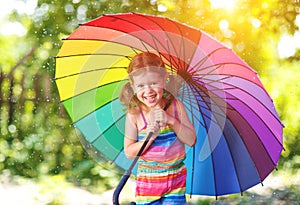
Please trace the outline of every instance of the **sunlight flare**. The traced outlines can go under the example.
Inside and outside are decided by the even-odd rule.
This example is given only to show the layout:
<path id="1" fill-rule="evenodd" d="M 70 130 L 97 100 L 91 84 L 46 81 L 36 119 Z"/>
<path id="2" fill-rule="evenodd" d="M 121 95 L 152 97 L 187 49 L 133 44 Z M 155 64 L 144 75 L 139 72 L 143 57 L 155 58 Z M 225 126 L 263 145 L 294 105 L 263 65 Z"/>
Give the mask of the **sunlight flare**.
<path id="1" fill-rule="evenodd" d="M 211 7 L 216 9 L 220 8 L 233 9 L 235 5 L 236 1 L 237 0 L 225 0 L 227 1 L 221 0 L 210 0 L 211 6 Z"/>

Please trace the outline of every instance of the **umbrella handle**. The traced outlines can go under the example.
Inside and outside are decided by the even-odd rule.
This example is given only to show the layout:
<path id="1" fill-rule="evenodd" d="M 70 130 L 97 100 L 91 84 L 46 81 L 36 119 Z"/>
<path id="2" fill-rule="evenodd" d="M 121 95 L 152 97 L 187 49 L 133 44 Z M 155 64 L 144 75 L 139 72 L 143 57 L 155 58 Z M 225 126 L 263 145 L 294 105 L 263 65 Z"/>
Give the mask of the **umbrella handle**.
<path id="1" fill-rule="evenodd" d="M 140 156 L 143 152 L 146 146 L 153 134 L 153 132 L 149 132 L 149 133 L 146 138 L 142 146 L 137 154 L 137 155 L 131 164 L 128 170 L 126 170 L 120 181 L 113 194 L 113 205 L 120 205 L 119 202 L 119 195 L 130 176 L 132 171 L 136 164 Z M 167 102 L 164 108 L 165 112 L 169 106 L 172 102 L 172 100 L 171 100 Z M 132 202 L 130 203 L 133 205 L 136 203 Z"/>
<path id="2" fill-rule="evenodd" d="M 132 171 L 136 164 L 140 156 L 143 152 L 146 146 L 153 134 L 153 132 L 149 132 L 145 141 L 144 141 L 142 146 L 130 166 L 128 170 L 126 170 L 121 179 L 113 194 L 113 205 L 120 205 L 119 202 L 119 195 L 130 176 Z"/>

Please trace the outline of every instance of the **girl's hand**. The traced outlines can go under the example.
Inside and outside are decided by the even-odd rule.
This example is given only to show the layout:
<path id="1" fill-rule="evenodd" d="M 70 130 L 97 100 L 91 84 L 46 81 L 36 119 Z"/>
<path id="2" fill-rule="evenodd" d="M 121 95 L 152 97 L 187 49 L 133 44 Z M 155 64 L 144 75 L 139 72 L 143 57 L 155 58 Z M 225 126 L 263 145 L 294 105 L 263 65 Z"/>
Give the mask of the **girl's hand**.
<path id="1" fill-rule="evenodd" d="M 160 128 L 159 124 L 156 122 L 152 123 L 151 123 L 147 125 L 147 135 L 151 132 L 153 133 L 153 137 L 152 138 L 157 136 L 158 132 L 159 132 Z"/>
<path id="2" fill-rule="evenodd" d="M 153 108 L 155 109 L 151 110 L 150 115 L 150 119 L 149 119 L 151 124 L 157 124 L 160 126 L 158 127 L 162 127 L 166 126 L 167 122 L 167 115 L 165 111 L 163 109 L 159 108 Z"/>

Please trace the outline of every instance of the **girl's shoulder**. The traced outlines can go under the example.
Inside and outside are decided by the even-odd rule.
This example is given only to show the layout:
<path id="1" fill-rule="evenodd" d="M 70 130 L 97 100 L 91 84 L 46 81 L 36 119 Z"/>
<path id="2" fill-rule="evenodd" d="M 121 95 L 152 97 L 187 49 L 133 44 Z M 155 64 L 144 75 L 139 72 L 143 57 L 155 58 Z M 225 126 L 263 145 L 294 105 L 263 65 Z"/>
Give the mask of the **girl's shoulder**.
<path id="1" fill-rule="evenodd" d="M 172 103 L 173 107 L 172 105 L 172 112 L 173 112 L 176 117 L 177 115 L 177 117 L 182 115 L 183 114 L 181 113 L 185 111 L 185 107 L 183 103 L 179 100 L 178 99 L 174 99 Z"/>
<path id="2" fill-rule="evenodd" d="M 140 111 L 139 107 L 132 107 L 134 108 L 130 108 L 127 113 L 127 119 L 128 117 L 131 121 L 136 123 L 137 119 L 139 116 L 140 115 Z"/>

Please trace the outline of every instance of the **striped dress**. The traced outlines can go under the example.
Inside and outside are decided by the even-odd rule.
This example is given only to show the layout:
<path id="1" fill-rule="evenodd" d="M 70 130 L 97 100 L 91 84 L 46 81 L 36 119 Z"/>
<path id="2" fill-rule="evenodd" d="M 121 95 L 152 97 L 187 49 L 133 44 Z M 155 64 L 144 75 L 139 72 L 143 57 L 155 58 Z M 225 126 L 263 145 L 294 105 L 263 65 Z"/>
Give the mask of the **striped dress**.
<path id="1" fill-rule="evenodd" d="M 185 205 L 186 203 L 185 195 L 186 177 L 186 169 L 183 161 L 185 158 L 185 149 L 183 144 L 178 140 L 176 135 L 170 126 L 167 126 L 160 129 L 160 131 L 158 135 L 146 152 L 139 158 L 136 185 L 136 203 L 139 205 L 169 204 L 167 205 Z M 146 121 L 144 115 L 141 113 L 143 119 L 145 124 L 144 128 L 139 132 L 138 141 L 144 138 L 146 134 Z"/>

